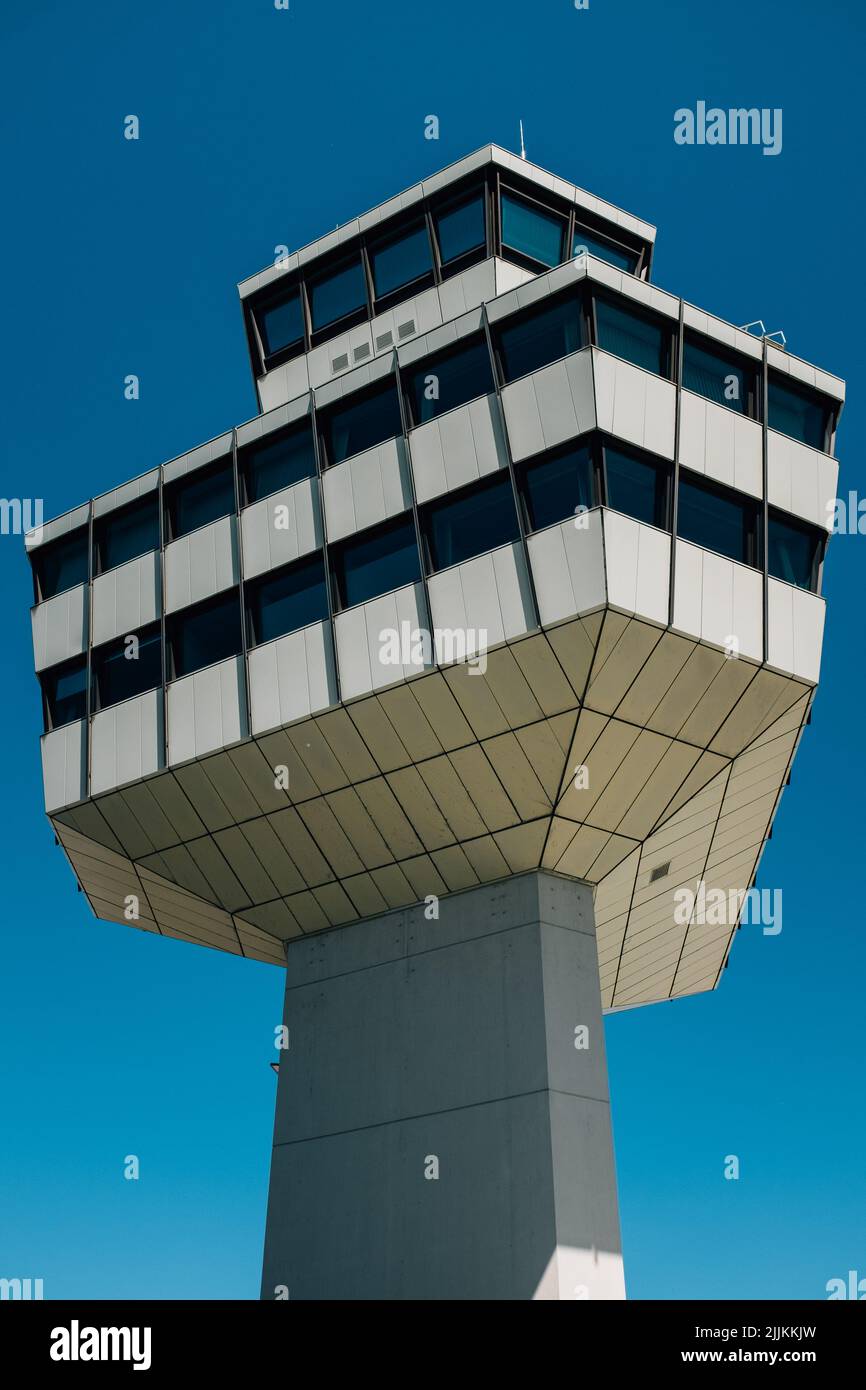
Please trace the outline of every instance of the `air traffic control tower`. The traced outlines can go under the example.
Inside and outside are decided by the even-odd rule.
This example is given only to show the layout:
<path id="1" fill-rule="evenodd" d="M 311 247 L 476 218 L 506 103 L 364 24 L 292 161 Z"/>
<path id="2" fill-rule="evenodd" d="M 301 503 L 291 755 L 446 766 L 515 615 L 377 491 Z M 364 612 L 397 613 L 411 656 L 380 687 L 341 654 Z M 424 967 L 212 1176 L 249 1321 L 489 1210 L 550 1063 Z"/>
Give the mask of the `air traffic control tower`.
<path id="1" fill-rule="evenodd" d="M 496 146 L 482 149 L 240 284 L 259 415 L 48 524 L 32 538 L 34 658 L 42 689 L 44 798 L 53 829 L 97 917 L 288 968 L 262 1290 L 263 1298 L 623 1298 L 624 1290 L 602 1014 L 715 989 L 738 923 L 699 910 L 700 894 L 720 889 L 735 902 L 751 886 L 818 682 L 824 615 L 820 576 L 838 475 L 832 447 L 844 392 L 839 379 L 651 284 L 653 227 Z M 681 889 L 697 895 L 694 912 L 676 911 Z"/>

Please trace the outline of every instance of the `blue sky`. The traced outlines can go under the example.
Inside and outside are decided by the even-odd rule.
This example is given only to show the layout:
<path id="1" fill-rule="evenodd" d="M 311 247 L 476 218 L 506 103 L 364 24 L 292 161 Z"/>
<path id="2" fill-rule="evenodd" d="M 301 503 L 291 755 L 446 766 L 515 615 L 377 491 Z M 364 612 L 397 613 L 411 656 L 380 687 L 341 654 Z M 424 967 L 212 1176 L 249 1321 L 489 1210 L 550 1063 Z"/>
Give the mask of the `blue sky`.
<path id="1" fill-rule="evenodd" d="M 732 0 L 714 7 L 683 0 L 594 0 L 580 13 L 569 0 L 419 5 L 292 0 L 287 13 L 268 0 L 151 1 L 145 6 L 34 0 L 4 7 L 2 116 L 6 163 L 2 495 L 43 497 L 49 517 L 255 414 L 235 284 L 272 260 L 276 244 L 298 246 L 490 140 L 515 150 L 522 117 L 530 159 L 658 225 L 655 282 L 736 324 L 759 318 L 785 332 L 791 350 L 848 379 L 850 396 L 840 437 L 841 493 L 861 488 L 856 461 L 864 456 L 862 239 L 861 60 L 866 19 L 848 0 Z M 93 920 L 42 814 L 38 755 L 39 703 L 30 650 L 28 569 L 19 537 L 0 537 L 6 623 L 3 911 L 0 1001 L 0 1276 L 43 1277 L 46 1297 L 257 1297 L 275 1087 L 272 1040 L 281 1007 L 281 971 Z M 824 575 L 829 604 L 821 691 L 757 883 L 784 890 L 784 931 L 774 938 L 744 927 L 717 993 L 611 1017 L 607 1029 L 627 1280 L 632 1297 L 823 1297 L 827 1279 L 866 1268 L 862 1079 L 866 932 L 861 911 L 864 650 L 862 612 L 864 537 L 835 539 Z M 680 147 L 673 142 L 673 111 L 703 98 L 711 105 L 783 108 L 783 153 L 768 159 L 756 148 Z M 725 1154 L 740 1156 L 740 1181 L 723 1180 Z M 141 400 L 123 400 L 126 374 L 140 375 Z M 139 115 L 141 140 L 123 140 L 123 118 Z M 125 1154 L 141 1159 L 140 1181 L 123 1180 Z M 440 117 L 439 142 L 423 139 L 427 114 Z"/>

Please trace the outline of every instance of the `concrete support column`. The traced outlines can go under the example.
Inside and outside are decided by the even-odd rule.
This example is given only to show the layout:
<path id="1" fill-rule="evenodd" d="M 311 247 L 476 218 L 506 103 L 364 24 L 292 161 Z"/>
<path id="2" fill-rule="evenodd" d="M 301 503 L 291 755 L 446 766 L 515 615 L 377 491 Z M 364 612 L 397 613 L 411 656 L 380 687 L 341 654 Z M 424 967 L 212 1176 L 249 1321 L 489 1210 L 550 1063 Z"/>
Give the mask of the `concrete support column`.
<path id="1" fill-rule="evenodd" d="M 263 1299 L 623 1299 L 624 1289 L 592 895 L 586 884 L 537 871 L 289 943 L 285 1015 L 290 1047 L 281 1053 L 263 1273 Z"/>

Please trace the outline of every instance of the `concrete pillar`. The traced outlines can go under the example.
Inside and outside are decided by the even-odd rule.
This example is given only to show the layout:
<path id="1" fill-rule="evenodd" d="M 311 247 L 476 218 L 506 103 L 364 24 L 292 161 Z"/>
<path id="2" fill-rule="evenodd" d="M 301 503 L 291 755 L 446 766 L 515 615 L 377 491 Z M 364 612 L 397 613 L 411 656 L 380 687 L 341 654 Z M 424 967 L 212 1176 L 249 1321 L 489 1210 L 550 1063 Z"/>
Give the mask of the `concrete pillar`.
<path id="1" fill-rule="evenodd" d="M 618 1299 L 624 1289 L 592 894 L 587 884 L 535 871 L 289 943 L 285 1015 L 290 1047 L 281 1053 L 264 1259 L 263 1299 Z"/>

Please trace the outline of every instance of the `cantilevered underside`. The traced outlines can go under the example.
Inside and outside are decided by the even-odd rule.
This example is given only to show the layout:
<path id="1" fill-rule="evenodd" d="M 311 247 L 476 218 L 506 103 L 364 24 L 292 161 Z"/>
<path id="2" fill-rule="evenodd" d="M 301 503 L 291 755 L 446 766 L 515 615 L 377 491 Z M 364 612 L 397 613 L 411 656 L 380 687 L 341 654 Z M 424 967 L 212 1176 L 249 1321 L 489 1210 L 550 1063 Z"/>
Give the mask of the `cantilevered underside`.
<path id="1" fill-rule="evenodd" d="M 675 890 L 697 885 L 742 892 L 750 887 L 812 699 L 813 687 L 745 659 L 729 659 L 719 649 L 607 607 L 489 652 L 485 672 L 466 664 L 449 666 L 54 814 L 54 827 L 96 916 L 282 965 L 286 940 L 539 867 L 593 884 L 604 1007 L 620 1008 L 712 989 L 725 963 L 734 926 L 676 922 Z"/>

